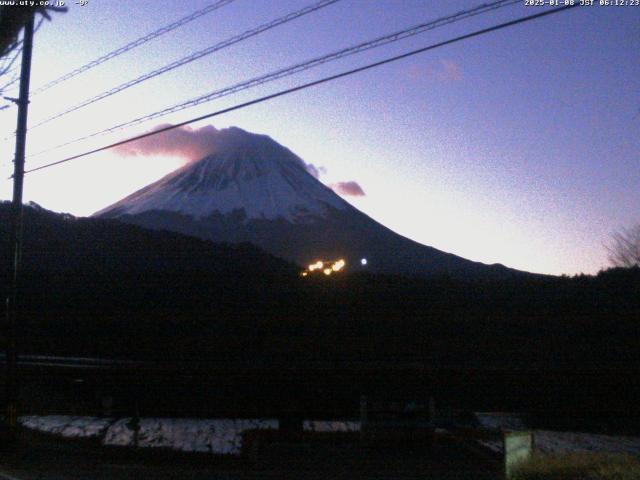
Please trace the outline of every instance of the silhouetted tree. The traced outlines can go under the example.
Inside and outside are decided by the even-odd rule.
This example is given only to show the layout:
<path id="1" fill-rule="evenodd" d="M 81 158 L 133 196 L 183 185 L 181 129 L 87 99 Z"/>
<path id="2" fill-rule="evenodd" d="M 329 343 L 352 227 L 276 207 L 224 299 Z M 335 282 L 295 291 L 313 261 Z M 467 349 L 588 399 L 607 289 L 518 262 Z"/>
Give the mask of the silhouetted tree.
<path id="1" fill-rule="evenodd" d="M 42 22 L 43 19 L 51 20 L 50 12 L 63 13 L 67 11 L 67 7 L 9 5 L 11 6 L 0 6 L 0 94 L 19 79 L 19 59 L 22 48 L 22 40 L 20 40 L 20 33 L 28 19 L 33 15 L 39 16 Z M 0 109 L 6 108 L 7 105 L 0 107 Z"/>
<path id="2" fill-rule="evenodd" d="M 613 233 L 611 242 L 607 247 L 609 254 L 609 259 L 612 265 L 618 267 L 627 267 L 640 266 L 640 223 L 628 229 L 622 229 Z"/>

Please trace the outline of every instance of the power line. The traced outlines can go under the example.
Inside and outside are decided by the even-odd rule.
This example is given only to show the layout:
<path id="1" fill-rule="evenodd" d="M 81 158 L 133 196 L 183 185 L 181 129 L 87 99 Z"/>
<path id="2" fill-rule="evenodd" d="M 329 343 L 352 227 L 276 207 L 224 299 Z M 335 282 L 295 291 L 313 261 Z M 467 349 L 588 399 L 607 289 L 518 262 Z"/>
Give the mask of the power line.
<path id="1" fill-rule="evenodd" d="M 29 128 L 33 129 L 103 99 L 127 89 L 133 86 L 153 78 L 208 55 L 266 31 L 340 1 L 341 0 L 321 0 L 319 2 L 281 17 L 235 36 L 202 50 L 193 53 L 169 64 L 128 81 L 77 104 L 68 109 L 43 120 Z"/>
<path id="2" fill-rule="evenodd" d="M 164 109 L 112 127 L 99 133 L 106 133 L 130 126 L 134 126 L 144 122 L 186 109 L 250 88 L 272 81 L 296 74 L 314 67 L 371 49 L 391 43 L 446 25 L 483 13 L 517 3 L 521 3 L 520 0 L 501 0 L 489 4 L 485 4 L 470 10 L 459 12 L 453 15 L 407 29 L 325 55 L 261 76 L 209 93 Z"/>
<path id="3" fill-rule="evenodd" d="M 113 132 L 120 129 L 133 126 L 179 111 L 189 108 L 269 82 L 293 75 L 320 65 L 371 49 L 376 48 L 446 25 L 520 2 L 520 0 L 500 0 L 480 5 L 472 9 L 461 11 L 436 20 L 424 23 L 346 48 L 257 77 L 206 94 L 161 110 L 66 142 L 32 155 L 31 158 L 99 135 Z"/>
<path id="4" fill-rule="evenodd" d="M 97 153 L 145 138 L 156 135 L 197 122 L 264 102 L 292 93 L 368 70 L 438 48 L 464 40 L 537 19 L 543 17 L 580 6 L 577 4 L 573 4 L 527 16 L 480 30 L 398 55 L 360 67 L 346 71 L 281 91 L 191 119 L 183 122 L 117 142 L 79 154 L 75 155 L 25 171 L 25 173 L 30 173 L 48 168 Z"/>
<path id="5" fill-rule="evenodd" d="M 9 60 L 4 60 L 3 64 L 0 70 L 0 75 L 3 75 L 7 73 L 11 68 L 17 59 L 22 53 L 22 49 L 21 48 L 17 48 L 15 53 L 11 59 Z"/>
<path id="6" fill-rule="evenodd" d="M 15 46 L 16 52 L 12 59 L 11 59 L 6 66 L 3 66 L 0 72 L 0 76 L 10 73 L 9 71 L 13 64 L 22 53 L 22 45 L 23 41 L 21 39 Z M 17 73 L 18 68 L 15 68 L 16 74 L 6 83 L 0 87 L 0 94 L 6 90 L 20 79 L 20 77 Z M 46 17 L 42 17 L 34 29 L 34 33 L 38 31 L 42 25 Z"/>
<path id="7" fill-rule="evenodd" d="M 11 75 L 11 77 L 4 85 L 0 86 L 0 94 L 4 93 L 11 86 L 18 81 L 20 77 L 18 73 L 18 69 L 15 68 L 12 70 L 7 69 L 0 72 L 0 76 L 8 75 L 7 76 Z M 18 54 L 22 54 L 22 49 L 18 49 Z"/>
<path id="8" fill-rule="evenodd" d="M 138 47 L 156 38 L 172 31 L 192 21 L 224 6 L 236 0 L 218 0 L 218 1 L 203 8 L 187 16 L 137 39 L 82 66 L 56 79 L 51 81 L 32 92 L 31 95 L 36 95 L 99 65 L 126 52 Z"/>

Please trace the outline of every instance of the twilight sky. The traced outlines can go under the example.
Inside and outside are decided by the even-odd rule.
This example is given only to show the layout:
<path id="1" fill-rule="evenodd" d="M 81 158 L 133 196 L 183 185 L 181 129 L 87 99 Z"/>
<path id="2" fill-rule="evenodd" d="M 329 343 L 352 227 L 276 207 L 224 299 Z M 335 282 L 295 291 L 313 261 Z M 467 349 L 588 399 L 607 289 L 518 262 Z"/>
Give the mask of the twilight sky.
<path id="1" fill-rule="evenodd" d="M 194 129 L 235 126 L 271 137 L 320 169 L 320 181 L 352 194 L 355 181 L 367 195 L 344 197 L 376 220 L 409 238 L 470 259 L 542 273 L 594 273 L 607 265 L 605 244 L 613 230 L 640 222 L 640 7 L 583 7 L 451 45 L 360 74 L 192 125 Z M 29 132 L 28 151 L 32 154 L 64 142 L 238 82 L 407 27 L 476 6 L 484 0 L 344 0 L 131 88 Z M 109 88 L 309 4 L 314 0 L 238 0 L 177 30 L 32 98 L 29 116 L 31 125 Z M 69 2 L 69 12 L 44 23 L 35 36 L 32 89 L 141 36 L 209 4 L 209 0 L 156 0 L 122 1 L 89 0 L 83 7 Z M 132 156 L 120 151 L 102 153 L 25 176 L 25 198 L 52 210 L 87 216 L 184 164 L 186 152 L 169 152 L 148 156 Z M 169 123 L 174 123 L 321 77 L 547 8 L 527 6 L 522 3 L 453 24 L 134 127 L 27 159 L 27 169 Z M 0 198 L 9 198 L 13 139 L 0 142 Z M 2 139 L 15 129 L 15 107 L 0 111 Z"/>

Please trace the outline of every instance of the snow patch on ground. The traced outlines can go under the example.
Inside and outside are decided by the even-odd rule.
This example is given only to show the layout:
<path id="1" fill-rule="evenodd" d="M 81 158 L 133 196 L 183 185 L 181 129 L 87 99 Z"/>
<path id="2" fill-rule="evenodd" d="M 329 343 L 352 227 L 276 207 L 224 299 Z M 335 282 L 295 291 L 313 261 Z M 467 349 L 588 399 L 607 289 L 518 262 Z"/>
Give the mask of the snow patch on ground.
<path id="1" fill-rule="evenodd" d="M 353 432 L 361 430 L 361 421 L 319 421 L 315 420 L 313 421 L 308 420 L 303 422 L 303 430 L 319 432 Z"/>
<path id="2" fill-rule="evenodd" d="M 571 451 L 590 452 L 597 451 L 621 453 L 640 454 L 640 437 L 613 436 L 598 434 L 588 434 L 565 432 L 541 431 L 534 431 L 534 440 L 536 448 L 544 453 L 552 453 L 566 451 Z"/>
<path id="3" fill-rule="evenodd" d="M 279 423 L 274 419 L 193 419 L 143 418 L 136 421 L 132 418 L 110 419 L 91 417 L 63 416 L 23 416 L 18 420 L 26 428 L 70 438 L 100 438 L 103 445 L 130 447 L 163 448 L 187 452 L 198 452 L 239 455 L 242 444 L 242 433 L 247 430 L 256 429 L 278 429 Z M 347 421 L 308 421 L 303 422 L 304 431 L 336 432 L 359 431 L 361 422 Z"/>
<path id="4" fill-rule="evenodd" d="M 546 454 L 556 454 L 574 452 L 600 452 L 613 453 L 640 454 L 640 437 L 614 436 L 598 434 L 533 430 L 535 450 Z M 497 453 L 503 454 L 503 445 L 500 439 L 494 440 L 482 440 L 478 443 Z"/>
<path id="5" fill-rule="evenodd" d="M 49 416 L 24 416 L 19 418 L 19 422 L 26 428 L 57 435 L 67 438 L 93 438 L 101 436 L 113 422 L 113 419 L 76 416 L 53 415 Z"/>
<path id="6" fill-rule="evenodd" d="M 25 428 L 69 438 L 98 438 L 105 445 L 152 448 L 166 448 L 180 451 L 238 455 L 241 449 L 242 432 L 252 429 L 276 429 L 280 426 L 276 419 L 192 419 L 146 418 L 135 421 L 131 418 L 118 419 L 76 416 L 52 415 L 48 416 L 23 416 L 18 419 Z M 596 434 L 533 430 L 535 449 L 544 453 L 583 452 L 608 452 L 640 455 L 640 437 L 616 436 Z M 360 431 L 360 421 L 334 421 L 304 420 L 303 427 L 306 431 L 329 432 L 347 432 Z M 486 428 L 518 430 L 522 428 L 522 421 L 509 414 L 477 414 L 479 421 Z M 498 453 L 502 453 L 502 440 L 498 438 L 494 440 L 480 440 L 482 445 Z"/>
<path id="7" fill-rule="evenodd" d="M 242 432 L 251 429 L 278 429 L 278 420 L 217 419 L 211 420 L 150 418 L 140 419 L 137 425 L 129 417 L 117 421 L 106 433 L 103 443 L 107 445 L 149 447 L 159 447 L 188 452 L 201 452 L 221 454 L 239 454 L 241 448 Z"/>
<path id="8" fill-rule="evenodd" d="M 546 454 L 555 454 L 573 452 L 598 452 L 617 453 L 640 454 L 640 437 L 619 436 L 585 433 L 565 432 L 542 430 L 531 430 L 533 433 L 535 450 Z M 479 412 L 475 414 L 482 427 L 496 431 L 496 439 L 490 440 L 479 440 L 480 444 L 499 454 L 503 454 L 503 444 L 498 432 L 502 430 L 511 431 L 522 431 L 529 430 L 523 417 L 516 413 L 489 412 L 484 414 Z"/>

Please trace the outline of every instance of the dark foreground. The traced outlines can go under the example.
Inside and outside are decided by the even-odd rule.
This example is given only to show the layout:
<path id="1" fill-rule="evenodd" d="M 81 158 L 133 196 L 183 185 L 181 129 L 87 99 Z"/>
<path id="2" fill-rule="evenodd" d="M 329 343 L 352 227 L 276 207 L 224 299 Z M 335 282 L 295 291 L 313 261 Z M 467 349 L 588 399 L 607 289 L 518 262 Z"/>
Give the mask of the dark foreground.
<path id="1" fill-rule="evenodd" d="M 514 411 L 530 413 L 534 427 L 605 431 L 635 434 L 640 431 L 640 348 L 640 267 L 602 271 L 597 276 L 553 277 L 530 275 L 484 280 L 467 276 L 403 277 L 346 270 L 344 275 L 300 277 L 298 268 L 248 245 L 215 244 L 169 232 L 151 231 L 113 221 L 82 219 L 26 207 L 22 272 L 16 337 L 19 356 L 63 357 L 64 364 L 47 361 L 19 365 L 21 413 L 219 418 L 271 417 L 334 418 L 356 416 L 362 394 L 372 401 L 424 404 L 431 397 L 438 407 L 474 411 Z M 6 250 L 8 207 L 0 204 L 0 259 L 8 258 Z M 77 357 L 135 362 L 122 368 L 96 363 L 66 361 Z M 0 267 L 0 297 L 6 296 L 9 280 L 2 278 L 8 270 Z M 0 352 L 5 349 L 9 332 L 0 327 Z M 5 388 L 0 374 L 0 397 Z M 391 259 L 402 252 L 388 252 Z"/>
<path id="2" fill-rule="evenodd" d="M 458 444 L 442 439 L 430 445 L 396 445 L 392 447 L 362 443 L 309 445 L 301 444 L 282 444 L 264 448 L 258 458 L 226 458 L 155 451 L 110 450 L 87 444 L 62 441 L 36 435 L 23 436 L 21 445 L 11 452 L 3 453 L 0 458 L 0 479 L 28 480 L 125 479 L 145 480 L 185 479 L 189 480 L 212 479 L 349 479 L 499 479 L 497 468 Z"/>

